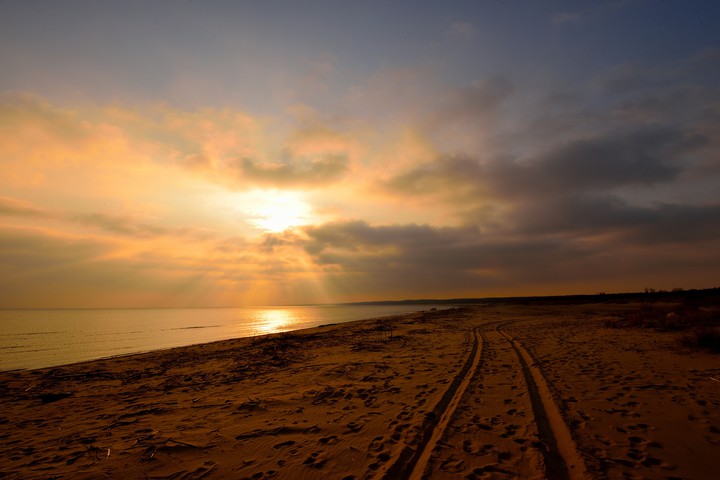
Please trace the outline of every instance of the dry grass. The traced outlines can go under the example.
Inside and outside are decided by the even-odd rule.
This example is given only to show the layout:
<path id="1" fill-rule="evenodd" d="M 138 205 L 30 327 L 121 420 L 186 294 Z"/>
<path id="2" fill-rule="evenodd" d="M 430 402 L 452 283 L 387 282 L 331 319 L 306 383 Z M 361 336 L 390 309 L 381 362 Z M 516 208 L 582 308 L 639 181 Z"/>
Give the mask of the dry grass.
<path id="1" fill-rule="evenodd" d="M 707 327 L 718 323 L 718 310 L 704 309 L 692 304 L 662 305 L 645 304 L 638 308 L 626 312 L 605 322 L 605 326 L 613 328 L 649 328 L 661 331 L 681 331 L 697 327 Z"/>
<path id="2" fill-rule="evenodd" d="M 720 354 L 720 309 L 713 303 L 702 305 L 687 301 L 679 304 L 645 304 L 637 308 L 626 311 L 604 322 L 605 327 L 616 328 L 634 328 L 651 329 L 664 332 L 673 331 L 688 332 L 677 338 L 676 344 L 683 348 L 695 350 L 704 350 Z"/>
<path id="3" fill-rule="evenodd" d="M 694 349 L 704 349 L 716 353 L 720 353 L 720 329 L 713 327 L 697 327 L 690 332 L 689 334 L 681 336 L 678 341 L 681 346 Z"/>

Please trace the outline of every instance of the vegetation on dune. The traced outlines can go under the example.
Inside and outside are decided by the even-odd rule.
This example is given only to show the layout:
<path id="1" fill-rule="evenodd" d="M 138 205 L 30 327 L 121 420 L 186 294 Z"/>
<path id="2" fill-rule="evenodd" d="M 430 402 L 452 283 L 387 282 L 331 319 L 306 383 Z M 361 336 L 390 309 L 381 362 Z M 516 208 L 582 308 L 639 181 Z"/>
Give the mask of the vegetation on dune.
<path id="1" fill-rule="evenodd" d="M 662 331 L 678 331 L 699 326 L 705 326 L 720 323 L 717 316 L 720 312 L 690 304 L 670 305 L 662 305 L 644 304 L 639 308 L 630 310 L 616 317 L 606 320 L 605 326 L 616 328 L 650 328 Z"/>
<path id="2" fill-rule="evenodd" d="M 626 311 L 605 321 L 604 326 L 614 328 L 640 328 L 668 332 L 666 331 L 688 332 L 677 339 L 677 344 L 683 348 L 700 349 L 720 354 L 720 306 L 715 301 L 705 302 L 698 302 L 688 298 L 679 303 L 646 303 L 637 308 Z"/>
<path id="3" fill-rule="evenodd" d="M 696 327 L 692 332 L 679 338 L 678 341 L 680 345 L 685 347 L 705 349 L 715 353 L 720 353 L 720 328 L 716 327 Z"/>

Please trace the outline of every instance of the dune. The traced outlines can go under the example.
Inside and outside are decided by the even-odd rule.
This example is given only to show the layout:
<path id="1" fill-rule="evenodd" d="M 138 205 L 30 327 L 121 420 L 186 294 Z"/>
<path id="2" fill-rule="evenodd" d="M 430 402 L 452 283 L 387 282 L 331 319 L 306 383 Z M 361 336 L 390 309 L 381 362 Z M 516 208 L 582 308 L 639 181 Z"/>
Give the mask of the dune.
<path id="1" fill-rule="evenodd" d="M 217 342 L 45 369 L 0 372 L 0 478 L 145 479 L 419 479 L 544 478 L 595 479 L 717 479 L 717 454 L 720 450 L 720 355 L 678 346 L 677 332 L 632 328 L 613 328 L 612 321 L 640 306 L 626 303 L 499 303 L 361 321 L 253 338 Z"/>

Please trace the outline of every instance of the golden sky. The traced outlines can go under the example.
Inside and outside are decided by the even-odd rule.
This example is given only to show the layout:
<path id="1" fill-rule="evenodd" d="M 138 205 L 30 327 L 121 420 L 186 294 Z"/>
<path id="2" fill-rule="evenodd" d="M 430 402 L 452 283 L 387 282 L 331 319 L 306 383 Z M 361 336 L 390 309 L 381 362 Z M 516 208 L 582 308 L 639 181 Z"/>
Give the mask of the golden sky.
<path id="1" fill-rule="evenodd" d="M 220 306 L 315 303 L 395 299 L 561 294 L 715 287 L 720 276 L 720 33 L 711 2 L 684 9 L 647 2 L 603 2 L 579 10 L 575 2 L 518 3 L 511 7 L 493 2 L 422 3 L 425 7 L 308 3 L 304 12 L 283 1 L 266 6 L 228 2 L 147 3 L 70 2 L 61 9 L 45 2 L 0 2 L 0 201 L 0 308 Z"/>

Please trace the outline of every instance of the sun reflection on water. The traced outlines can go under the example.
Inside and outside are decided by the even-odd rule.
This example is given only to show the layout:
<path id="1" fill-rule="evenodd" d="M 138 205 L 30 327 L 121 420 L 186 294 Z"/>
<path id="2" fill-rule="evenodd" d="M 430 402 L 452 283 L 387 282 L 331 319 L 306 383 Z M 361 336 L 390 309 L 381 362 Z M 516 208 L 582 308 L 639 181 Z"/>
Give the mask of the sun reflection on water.
<path id="1" fill-rule="evenodd" d="M 258 312 L 258 317 L 257 322 L 255 325 L 255 333 L 260 335 L 281 332 L 287 330 L 294 322 L 294 316 L 291 311 L 284 309 L 269 309 Z"/>

